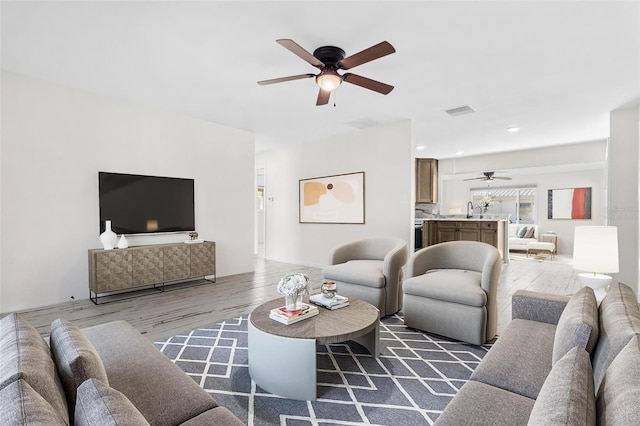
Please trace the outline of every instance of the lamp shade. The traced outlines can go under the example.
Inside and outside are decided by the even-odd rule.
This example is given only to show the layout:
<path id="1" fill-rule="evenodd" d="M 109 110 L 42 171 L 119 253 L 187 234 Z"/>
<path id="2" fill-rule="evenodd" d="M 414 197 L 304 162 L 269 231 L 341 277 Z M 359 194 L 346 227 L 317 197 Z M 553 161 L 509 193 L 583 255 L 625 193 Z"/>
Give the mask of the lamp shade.
<path id="1" fill-rule="evenodd" d="M 573 269 L 597 273 L 619 273 L 617 227 L 613 226 L 575 226 L 573 261 Z"/>

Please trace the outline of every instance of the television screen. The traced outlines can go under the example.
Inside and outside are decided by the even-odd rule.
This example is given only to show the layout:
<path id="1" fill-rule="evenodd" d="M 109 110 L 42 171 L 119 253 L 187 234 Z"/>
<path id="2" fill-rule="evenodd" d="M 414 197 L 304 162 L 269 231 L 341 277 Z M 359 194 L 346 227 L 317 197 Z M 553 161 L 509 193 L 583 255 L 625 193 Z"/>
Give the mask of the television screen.
<path id="1" fill-rule="evenodd" d="M 157 233 L 195 230 L 194 193 L 194 180 L 192 179 L 99 172 L 99 191 L 100 233 L 104 232 L 106 219 L 112 222 L 112 231 L 118 234 Z"/>

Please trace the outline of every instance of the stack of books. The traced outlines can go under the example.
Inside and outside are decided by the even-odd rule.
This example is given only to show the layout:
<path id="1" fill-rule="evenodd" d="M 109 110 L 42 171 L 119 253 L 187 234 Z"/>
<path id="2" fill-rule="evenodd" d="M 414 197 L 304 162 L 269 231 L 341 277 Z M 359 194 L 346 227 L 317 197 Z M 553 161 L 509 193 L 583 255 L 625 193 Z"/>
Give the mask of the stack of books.
<path id="1" fill-rule="evenodd" d="M 349 305 L 349 301 L 347 297 L 336 294 L 334 297 L 330 298 L 325 297 L 323 294 L 317 294 L 310 296 L 309 300 L 313 303 L 324 307 L 328 309 L 333 310 L 345 307 Z"/>
<path id="2" fill-rule="evenodd" d="M 270 312 L 270 318 L 279 322 L 287 325 L 295 323 L 312 317 L 318 315 L 319 311 L 317 307 L 304 303 L 303 302 L 301 310 L 293 312 L 287 310 L 285 306 L 280 306 L 282 307 L 272 309 Z"/>

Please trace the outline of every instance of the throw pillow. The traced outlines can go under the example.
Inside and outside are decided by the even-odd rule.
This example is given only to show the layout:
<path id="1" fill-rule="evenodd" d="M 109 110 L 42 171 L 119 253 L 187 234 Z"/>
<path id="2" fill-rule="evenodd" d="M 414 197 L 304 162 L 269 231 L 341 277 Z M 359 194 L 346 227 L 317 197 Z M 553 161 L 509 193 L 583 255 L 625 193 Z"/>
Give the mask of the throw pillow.
<path id="1" fill-rule="evenodd" d="M 62 320 L 58 319 L 52 323 L 50 341 L 53 354 L 70 406 L 74 408 L 76 397 L 76 388 L 89 378 L 96 378 L 108 385 L 107 375 L 101 359 L 91 343 L 76 325 Z"/>
<path id="2" fill-rule="evenodd" d="M 525 233 L 523 238 L 535 238 L 535 227 L 529 227 L 531 228 L 527 229 L 526 233 Z"/>
<path id="3" fill-rule="evenodd" d="M 0 424 L 5 426 L 18 425 L 44 425 L 49 426 L 68 425 L 67 420 L 62 418 L 58 412 L 39 394 L 23 379 L 18 379 L 0 390 L 0 399 L 2 408 L 0 411 Z"/>
<path id="4" fill-rule="evenodd" d="M 599 311 L 600 322 L 598 343 L 592 357 L 592 362 L 594 374 L 594 381 L 597 392 L 606 370 L 619 353 L 635 335 L 640 334 L 640 310 L 635 293 L 630 287 L 622 283 L 611 284 L 608 292 L 600 304 Z"/>
<path id="5" fill-rule="evenodd" d="M 606 372 L 597 395 L 597 409 L 599 424 L 606 425 L 625 425 L 640 424 L 640 388 L 638 384 L 640 380 L 640 336 L 636 335 L 624 348 L 612 362 Z"/>
<path id="6" fill-rule="evenodd" d="M 524 226 L 518 230 L 517 234 L 518 238 L 524 238 L 525 235 L 527 231 L 527 227 L 525 226 Z"/>
<path id="7" fill-rule="evenodd" d="M 572 349 L 553 366 L 542 387 L 530 415 L 528 425 L 596 425 L 595 401 L 592 371 L 589 355 L 584 349 L 576 346 Z"/>
<path id="8" fill-rule="evenodd" d="M 82 426 L 87 426 L 98 425 L 104 426 L 131 425 L 150 425 L 144 417 L 124 394 L 108 386 L 96 379 L 88 379 L 78 387 L 75 410 L 75 425 Z"/>
<path id="9" fill-rule="evenodd" d="M 68 411 L 66 399 L 60 378 L 57 373 L 55 364 L 48 345 L 33 326 L 19 315 L 13 313 L 6 316 L 0 320 L 0 378 L 0 390 L 20 379 L 28 383 L 32 389 L 46 400 L 62 418 L 68 418 Z"/>
<path id="10" fill-rule="evenodd" d="M 584 287 L 573 295 L 568 302 L 559 319 L 555 335 L 552 359 L 554 364 L 576 345 L 584 349 L 589 353 L 592 352 L 597 342 L 599 333 L 598 316 L 598 304 L 592 287 Z"/>

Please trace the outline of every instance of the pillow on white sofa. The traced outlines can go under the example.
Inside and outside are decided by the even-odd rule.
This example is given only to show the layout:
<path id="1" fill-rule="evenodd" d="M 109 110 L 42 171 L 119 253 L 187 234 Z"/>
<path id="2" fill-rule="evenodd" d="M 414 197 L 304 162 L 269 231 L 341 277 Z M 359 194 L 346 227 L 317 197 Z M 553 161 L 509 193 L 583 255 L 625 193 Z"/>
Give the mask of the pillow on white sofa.
<path id="1" fill-rule="evenodd" d="M 517 234 L 518 238 L 524 238 L 526 233 L 527 233 L 527 226 L 524 226 L 518 230 Z"/>

